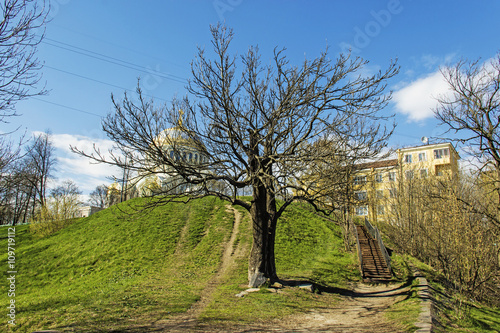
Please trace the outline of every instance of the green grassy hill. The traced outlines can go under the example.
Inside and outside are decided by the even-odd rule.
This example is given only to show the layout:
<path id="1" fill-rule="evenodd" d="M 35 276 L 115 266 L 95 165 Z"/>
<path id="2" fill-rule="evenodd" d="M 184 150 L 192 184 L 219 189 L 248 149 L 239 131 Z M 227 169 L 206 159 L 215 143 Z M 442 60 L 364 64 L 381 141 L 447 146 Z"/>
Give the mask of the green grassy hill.
<path id="1" fill-rule="evenodd" d="M 247 261 L 251 243 L 251 227 L 248 215 L 239 208 L 242 217 L 234 244 L 231 264 L 221 274 L 221 261 L 225 246 L 231 236 L 235 219 L 234 211 L 225 203 L 213 198 L 206 198 L 185 204 L 171 204 L 146 212 L 130 215 L 126 213 L 139 206 L 145 199 L 135 199 L 100 212 L 88 218 L 79 219 L 67 227 L 49 236 L 39 238 L 29 233 L 28 226 L 16 226 L 16 326 L 7 325 L 6 308 L 10 300 L 5 289 L 0 295 L 2 326 L 13 332 L 31 332 L 37 329 L 55 329 L 63 331 L 109 331 L 133 327 L 146 327 L 183 314 L 201 298 L 211 282 L 213 290 L 207 304 L 200 310 L 199 318 L 206 321 L 227 321 L 244 322 L 257 318 L 267 320 L 297 311 L 297 303 L 303 311 L 322 302 L 331 302 L 330 298 L 319 299 L 299 289 L 283 294 L 255 293 L 251 297 L 237 298 L 233 296 L 245 289 L 247 281 Z M 279 221 L 276 256 L 278 272 L 281 278 L 310 279 L 330 286 L 343 287 L 349 280 L 359 280 L 355 254 L 343 252 L 340 228 L 295 205 Z M 4 282 L 7 277 L 7 250 L 0 252 L 1 277 Z M 1 227 L 0 236 L 6 249 L 7 227 Z"/>

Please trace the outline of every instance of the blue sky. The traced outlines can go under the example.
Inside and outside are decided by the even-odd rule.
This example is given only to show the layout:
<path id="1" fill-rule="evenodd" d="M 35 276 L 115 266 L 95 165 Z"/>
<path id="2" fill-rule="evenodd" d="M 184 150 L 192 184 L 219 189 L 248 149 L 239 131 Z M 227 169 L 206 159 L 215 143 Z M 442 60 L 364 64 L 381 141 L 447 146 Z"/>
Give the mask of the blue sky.
<path id="1" fill-rule="evenodd" d="M 259 45 L 263 60 L 271 59 L 273 47 L 286 47 L 290 61 L 298 65 L 305 57 L 314 58 L 328 46 L 332 58 L 351 46 L 353 53 L 371 62 L 364 71 L 370 73 L 386 68 L 392 59 L 397 59 L 401 67 L 400 74 L 389 81 L 389 87 L 396 93 L 386 112 L 396 114 L 397 129 L 389 144 L 395 148 L 420 144 L 421 136 L 433 137 L 440 132 L 431 110 L 435 104 L 434 97 L 446 90 L 439 73 L 439 67 L 454 63 L 463 58 L 489 60 L 500 50 L 500 2 L 491 0 L 473 2 L 459 1 L 396 0 L 370 1 L 263 1 L 237 0 L 178 1 L 156 0 L 143 1 L 119 0 L 53 0 L 45 41 L 39 46 L 38 56 L 45 66 L 41 72 L 50 94 L 17 103 L 17 110 L 21 115 L 2 127 L 4 132 L 20 126 L 29 133 L 51 129 L 59 160 L 56 174 L 57 180 L 73 179 L 86 194 L 98 184 L 109 182 L 105 177 L 117 172 L 105 167 L 92 165 L 87 161 L 69 152 L 69 144 L 75 144 L 81 147 L 91 147 L 93 142 L 105 148 L 111 145 L 101 130 L 100 119 L 112 110 L 110 95 L 123 96 L 124 90 L 134 90 L 140 76 L 146 93 L 160 103 L 185 95 L 185 83 L 190 74 L 190 62 L 195 55 L 197 46 L 210 46 L 209 25 L 222 21 L 234 29 L 235 35 L 231 50 L 242 55 L 250 45 Z"/>

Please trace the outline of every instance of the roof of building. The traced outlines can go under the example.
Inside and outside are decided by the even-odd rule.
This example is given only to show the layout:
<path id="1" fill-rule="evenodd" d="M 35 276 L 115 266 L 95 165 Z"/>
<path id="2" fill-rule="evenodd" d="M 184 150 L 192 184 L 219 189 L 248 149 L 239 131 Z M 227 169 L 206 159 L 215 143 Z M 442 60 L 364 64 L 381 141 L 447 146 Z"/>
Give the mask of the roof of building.
<path id="1" fill-rule="evenodd" d="M 442 143 L 428 144 L 416 146 L 412 146 L 398 149 L 398 151 L 404 152 L 411 151 L 415 151 L 427 149 L 432 149 L 440 147 L 446 147 L 451 148 L 454 153 L 456 154 L 458 159 L 460 159 L 460 157 L 458 153 L 452 143 L 448 142 L 440 142 Z"/>
<path id="2" fill-rule="evenodd" d="M 387 159 L 389 160 L 384 160 L 359 164 L 355 165 L 355 169 L 357 170 L 370 169 L 385 168 L 390 167 L 394 167 L 398 165 L 398 159 Z"/>

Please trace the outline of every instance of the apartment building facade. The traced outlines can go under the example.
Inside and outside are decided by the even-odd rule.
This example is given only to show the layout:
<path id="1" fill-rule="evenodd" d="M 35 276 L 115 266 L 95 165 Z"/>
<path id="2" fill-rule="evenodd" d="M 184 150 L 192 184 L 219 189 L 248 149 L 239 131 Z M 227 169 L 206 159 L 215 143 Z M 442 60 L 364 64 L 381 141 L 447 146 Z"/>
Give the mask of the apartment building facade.
<path id="1" fill-rule="evenodd" d="M 353 212 L 355 216 L 366 217 L 372 222 L 384 221 L 391 212 L 390 201 L 398 195 L 398 187 L 404 185 L 403 180 L 416 178 L 439 177 L 456 177 L 458 173 L 458 162 L 460 157 L 451 143 L 440 143 L 397 149 L 397 158 L 357 165 L 353 178 Z"/>

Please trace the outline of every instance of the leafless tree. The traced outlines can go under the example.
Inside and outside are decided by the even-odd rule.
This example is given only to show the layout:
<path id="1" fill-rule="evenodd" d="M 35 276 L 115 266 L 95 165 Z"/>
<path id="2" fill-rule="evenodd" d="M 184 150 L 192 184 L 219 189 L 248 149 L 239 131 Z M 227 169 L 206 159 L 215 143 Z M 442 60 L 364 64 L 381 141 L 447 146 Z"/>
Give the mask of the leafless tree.
<path id="1" fill-rule="evenodd" d="M 73 218 L 77 215 L 78 210 L 80 203 L 81 205 L 80 198 L 81 192 L 78 187 L 74 182 L 70 180 L 66 180 L 60 185 L 54 188 L 50 192 L 50 200 L 48 201 L 47 210 L 50 216 L 50 220 L 63 220 Z"/>
<path id="2" fill-rule="evenodd" d="M 497 245 L 500 235 L 500 231 L 483 215 L 470 207 L 480 207 L 485 199 L 484 189 L 476 183 L 478 179 L 462 172 L 460 177 L 449 178 L 445 177 L 398 178 L 398 190 L 395 196 L 387 199 L 387 204 L 391 208 L 387 215 L 387 221 L 382 225 L 386 233 L 399 251 L 413 256 L 437 269 L 450 283 L 454 290 L 469 297 L 490 302 L 494 305 L 498 304 L 498 297 L 494 296 L 500 291 L 500 286 L 496 280 L 499 273 L 499 250 Z"/>
<path id="3" fill-rule="evenodd" d="M 435 114 L 442 124 L 446 126 L 449 132 L 457 134 L 457 138 L 449 139 L 465 146 L 479 165 L 483 180 L 488 183 L 496 197 L 496 208 L 493 213 L 487 209 L 482 209 L 482 213 L 486 215 L 496 224 L 500 227 L 500 133 L 499 129 L 500 123 L 500 52 L 492 60 L 482 64 L 478 61 L 469 62 L 464 60 L 460 61 L 454 66 L 443 68 L 442 73 L 451 91 L 451 96 L 439 98 L 439 107 L 435 110 Z"/>
<path id="4" fill-rule="evenodd" d="M 98 186 L 90 193 L 90 197 L 89 200 L 90 205 L 102 208 L 104 208 L 106 204 L 107 200 L 107 196 L 108 188 L 106 185 L 103 184 Z"/>
<path id="5" fill-rule="evenodd" d="M 3 16 L 0 22 L 0 122 L 6 122 L 8 117 L 16 115 L 15 103 L 30 96 L 44 94 L 46 90 L 35 88 L 40 80 L 40 70 L 42 66 L 36 56 L 37 46 L 43 38 L 48 9 L 45 1 L 33 0 L 3 0 L 0 4 L 0 10 Z"/>
<path id="6" fill-rule="evenodd" d="M 45 206 L 48 179 L 51 177 L 55 167 L 56 161 L 54 154 L 54 148 L 51 139 L 51 135 L 49 131 L 44 132 L 34 137 L 31 145 L 27 147 L 27 154 L 23 161 L 28 172 L 31 176 L 29 180 L 34 189 L 34 201 L 42 207 Z"/>
<path id="7" fill-rule="evenodd" d="M 205 50 L 200 48 L 192 66 L 192 77 L 187 87 L 190 97 L 156 109 L 152 102 L 144 100 L 139 87 L 137 100 L 133 101 L 126 95 L 121 102 L 113 101 L 116 110 L 103 121 L 103 129 L 121 152 L 133 152 L 133 171 L 145 177 L 155 174 L 166 175 L 175 180 L 154 193 L 158 202 L 188 201 L 194 198 L 212 195 L 249 210 L 253 225 L 253 245 L 250 256 L 248 274 L 250 287 L 262 285 L 268 279 L 277 280 L 274 253 L 276 228 L 279 217 L 292 202 L 298 199 L 308 202 L 317 209 L 322 209 L 323 193 L 311 190 L 312 185 L 301 181 L 306 167 L 332 159 L 332 150 L 323 149 L 323 145 L 312 145 L 317 140 L 331 140 L 340 146 L 351 147 L 348 151 L 338 150 L 339 156 L 349 154 L 361 160 L 373 157 L 379 153 L 393 129 L 392 124 L 384 125 L 389 117 L 379 113 L 390 98 L 390 94 L 384 94 L 387 80 L 398 72 L 398 67 L 392 62 L 386 70 L 364 78 L 359 72 L 367 62 L 342 54 L 335 60 L 330 59 L 326 51 L 313 60 L 304 60 L 300 66 L 292 66 L 285 55 L 285 50 L 276 50 L 269 65 L 262 65 L 257 47 L 252 47 L 241 57 L 242 69 L 238 71 L 236 57 L 230 55 L 229 48 L 233 35 L 232 29 L 219 25 L 211 28 L 214 59 L 210 59 Z M 117 152 L 107 158 L 96 148 L 92 154 L 73 148 L 76 152 L 100 162 L 123 166 L 125 161 Z M 237 196 L 237 189 L 252 187 L 252 199 L 248 202 Z M 182 148 L 186 146 L 200 153 L 200 158 L 194 163 Z M 179 108 L 184 110 L 184 115 L 179 119 Z M 283 202 L 277 205 L 277 197 L 283 198 Z M 166 133 L 165 128 L 176 126 Z"/>

